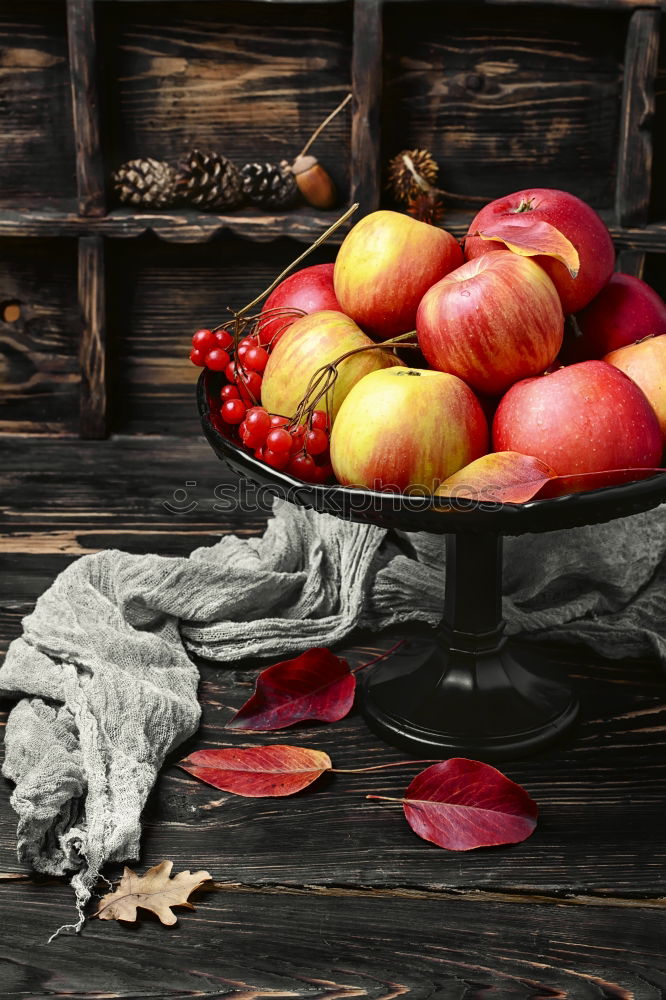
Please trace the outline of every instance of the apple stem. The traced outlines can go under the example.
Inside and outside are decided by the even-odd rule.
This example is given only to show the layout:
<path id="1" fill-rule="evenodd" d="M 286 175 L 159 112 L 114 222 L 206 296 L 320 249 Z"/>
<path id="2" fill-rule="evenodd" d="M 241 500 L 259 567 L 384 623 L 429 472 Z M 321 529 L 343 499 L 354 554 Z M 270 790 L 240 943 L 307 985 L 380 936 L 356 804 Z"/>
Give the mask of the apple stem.
<path id="1" fill-rule="evenodd" d="M 368 794 L 370 795 L 366 795 L 366 799 L 371 799 L 385 801 L 394 802 L 402 804 L 405 800 L 401 798 L 390 797 L 386 796 L 376 795 L 372 795 Z"/>
<path id="2" fill-rule="evenodd" d="M 281 272 L 267 288 L 239 311 L 235 313 L 235 318 L 240 321 L 252 308 L 260 302 L 300 263 L 314 250 L 321 245 L 356 212 L 359 207 L 359 203 L 355 203 L 322 234 L 297 258 Z"/>
<path id="3" fill-rule="evenodd" d="M 352 98 L 352 93 L 348 93 L 343 100 L 334 111 L 329 114 L 313 133 L 301 151 L 299 157 L 304 156 L 314 142 L 331 121 L 342 111 Z"/>
<path id="4" fill-rule="evenodd" d="M 363 669 L 376 663 L 386 658 L 397 649 L 406 641 L 404 639 L 398 641 L 388 649 L 356 667 L 350 673 L 356 673 Z"/>

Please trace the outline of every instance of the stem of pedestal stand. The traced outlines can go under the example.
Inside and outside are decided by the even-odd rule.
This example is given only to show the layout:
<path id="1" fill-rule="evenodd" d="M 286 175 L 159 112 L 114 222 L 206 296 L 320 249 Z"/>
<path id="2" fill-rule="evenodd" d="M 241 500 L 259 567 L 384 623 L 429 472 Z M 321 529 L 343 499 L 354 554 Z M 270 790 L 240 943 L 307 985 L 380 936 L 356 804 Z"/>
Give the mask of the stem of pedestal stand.
<path id="1" fill-rule="evenodd" d="M 464 650 L 474 649 L 479 644 L 484 648 L 496 647 L 501 640 L 504 627 L 502 616 L 502 536 L 486 534 L 462 534 L 446 536 L 446 577 L 444 613 L 441 627 L 448 647 Z"/>
<path id="2" fill-rule="evenodd" d="M 432 758 L 434 751 L 493 760 L 517 757 L 531 753 L 556 739 L 575 721 L 578 705 L 575 695 L 537 651 L 518 650 L 505 636 L 501 608 L 502 584 L 502 536 L 462 533 L 447 537 L 445 606 L 441 627 L 428 638 L 409 641 L 384 662 L 368 672 L 363 692 L 362 709 L 371 727 L 391 743 Z"/>

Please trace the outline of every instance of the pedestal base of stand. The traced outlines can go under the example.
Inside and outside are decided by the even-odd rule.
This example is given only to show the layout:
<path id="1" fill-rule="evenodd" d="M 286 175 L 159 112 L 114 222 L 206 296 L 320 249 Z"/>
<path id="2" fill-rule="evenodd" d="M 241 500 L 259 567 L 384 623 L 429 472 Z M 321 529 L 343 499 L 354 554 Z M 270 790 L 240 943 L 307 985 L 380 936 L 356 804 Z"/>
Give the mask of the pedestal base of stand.
<path id="1" fill-rule="evenodd" d="M 557 670 L 549 666 L 536 652 L 518 647 L 509 640 L 494 641 L 494 647 L 481 651 L 452 649 L 443 641 L 410 639 L 387 660 L 370 670 L 362 691 L 362 711 L 371 728 L 385 740 L 413 754 L 431 757 L 440 754 L 466 756 L 489 761 L 517 758 L 531 754 L 555 741 L 573 724 L 578 712 L 578 701 L 567 684 L 557 677 Z"/>

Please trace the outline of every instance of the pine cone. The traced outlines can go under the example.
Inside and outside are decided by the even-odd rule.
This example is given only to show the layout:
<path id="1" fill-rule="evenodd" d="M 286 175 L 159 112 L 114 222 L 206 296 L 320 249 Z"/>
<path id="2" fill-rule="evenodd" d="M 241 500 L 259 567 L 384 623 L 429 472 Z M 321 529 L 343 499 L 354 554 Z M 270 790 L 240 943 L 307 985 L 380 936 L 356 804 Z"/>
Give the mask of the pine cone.
<path id="1" fill-rule="evenodd" d="M 114 189 L 120 202 L 128 205 L 155 208 L 162 208 L 173 204 L 176 199 L 176 170 L 166 162 L 149 157 L 134 159 L 123 163 L 112 175 Z"/>
<path id="2" fill-rule="evenodd" d="M 432 188 L 428 191 L 420 191 L 413 197 L 408 200 L 407 207 L 407 212 L 418 220 L 435 225 L 442 219 L 444 212 L 444 206 L 440 192 L 436 188 Z"/>
<path id="3" fill-rule="evenodd" d="M 241 175 L 238 169 L 227 157 L 214 153 L 206 153 L 194 148 L 187 155 L 186 162 L 181 165 L 177 183 L 179 194 L 190 204 L 203 209 L 224 208 L 232 208 L 238 206 L 243 199 Z"/>
<path id="4" fill-rule="evenodd" d="M 292 171 L 286 163 L 251 162 L 244 165 L 240 172 L 242 177 L 243 191 L 248 200 L 257 205 L 267 208 L 286 208 L 293 204 L 298 196 L 298 187 Z"/>
<path id="5" fill-rule="evenodd" d="M 404 150 L 396 156 L 389 162 L 387 187 L 397 202 L 407 203 L 421 191 L 427 191 L 428 187 L 435 185 L 438 173 L 438 167 L 429 151 L 416 149 L 417 150 Z"/>

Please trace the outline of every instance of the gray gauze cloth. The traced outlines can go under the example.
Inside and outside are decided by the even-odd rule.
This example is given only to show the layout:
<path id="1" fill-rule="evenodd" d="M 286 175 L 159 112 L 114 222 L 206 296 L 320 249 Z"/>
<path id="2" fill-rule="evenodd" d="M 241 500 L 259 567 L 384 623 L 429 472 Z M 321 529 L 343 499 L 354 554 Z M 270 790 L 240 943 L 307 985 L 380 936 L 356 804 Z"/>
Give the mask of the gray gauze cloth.
<path id="1" fill-rule="evenodd" d="M 78 559 L 57 578 L 23 622 L 23 634 L 12 643 L 0 673 L 0 690 L 23 697 L 8 716 L 4 775 L 16 783 L 11 802 L 18 815 L 18 856 L 40 872 L 55 875 L 72 872 L 80 918 L 104 863 L 138 857 L 141 811 L 167 753 L 197 730 L 200 714 L 197 698 L 198 673 L 188 652 L 225 665 L 251 655 L 280 659 L 316 645 L 333 646 L 358 627 L 375 630 L 412 620 L 435 624 L 442 614 L 444 551 L 443 538 L 426 534 L 400 535 L 297 508 L 277 499 L 264 537 L 246 539 L 230 536 L 183 559 L 105 551 Z M 610 657 L 650 656 L 665 661 L 666 643 L 658 630 L 664 619 L 666 526 L 659 510 L 596 526 L 506 540 L 503 605 L 510 632 L 551 640 L 583 643 Z"/>

